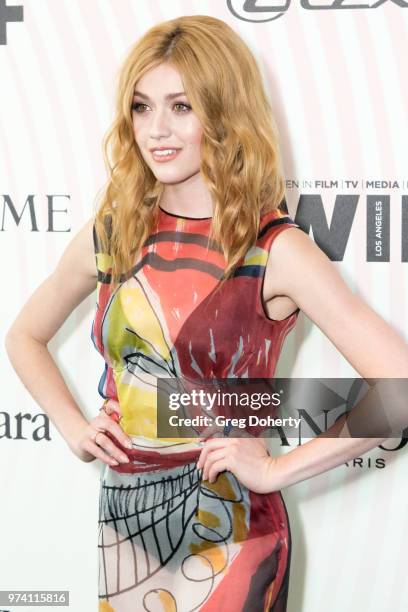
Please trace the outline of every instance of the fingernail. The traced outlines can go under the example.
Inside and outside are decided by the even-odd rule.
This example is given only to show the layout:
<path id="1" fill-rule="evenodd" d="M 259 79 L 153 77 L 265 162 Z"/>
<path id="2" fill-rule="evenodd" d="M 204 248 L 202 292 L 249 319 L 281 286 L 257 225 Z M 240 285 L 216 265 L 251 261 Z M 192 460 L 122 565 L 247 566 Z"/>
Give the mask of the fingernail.
<path id="1" fill-rule="evenodd" d="M 124 443 L 124 446 L 130 449 L 131 447 L 132 449 L 133 445 L 131 441 L 130 440 L 126 440 Z"/>
<path id="2" fill-rule="evenodd" d="M 125 455 L 122 455 L 121 457 L 121 461 L 124 462 L 129 462 L 129 458 Z"/>
<path id="3" fill-rule="evenodd" d="M 110 462 L 112 465 L 119 465 L 119 462 L 114 459 L 111 459 Z"/>

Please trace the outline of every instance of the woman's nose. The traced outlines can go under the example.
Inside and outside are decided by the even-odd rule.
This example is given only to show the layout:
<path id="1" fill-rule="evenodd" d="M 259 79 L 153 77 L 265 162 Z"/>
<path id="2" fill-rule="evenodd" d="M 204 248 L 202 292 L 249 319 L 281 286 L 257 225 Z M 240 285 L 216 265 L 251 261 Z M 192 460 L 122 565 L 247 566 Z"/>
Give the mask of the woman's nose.
<path id="1" fill-rule="evenodd" d="M 165 110 L 155 110 L 152 116 L 150 129 L 152 138 L 153 137 L 167 136 L 170 130 L 169 121 Z"/>

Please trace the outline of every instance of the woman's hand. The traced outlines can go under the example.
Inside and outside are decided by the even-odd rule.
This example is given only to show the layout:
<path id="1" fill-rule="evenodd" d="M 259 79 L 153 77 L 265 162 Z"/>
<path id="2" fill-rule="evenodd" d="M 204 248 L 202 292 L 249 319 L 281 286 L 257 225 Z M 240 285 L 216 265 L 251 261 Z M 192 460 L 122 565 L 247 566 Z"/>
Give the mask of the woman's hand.
<path id="1" fill-rule="evenodd" d="M 100 414 L 94 418 L 78 432 L 75 438 L 75 443 L 70 445 L 72 451 L 84 462 L 92 462 L 96 457 L 108 465 L 117 465 L 121 463 L 129 462 L 127 455 L 122 452 L 104 432 L 109 432 L 123 447 L 132 448 L 132 441 L 123 431 L 118 422 L 120 418 L 120 411 L 119 404 L 114 400 L 110 399 L 105 401 L 100 410 Z"/>
<path id="2" fill-rule="evenodd" d="M 197 469 L 203 468 L 203 480 L 207 480 L 211 483 L 215 481 L 219 473 L 225 470 L 231 471 L 244 486 L 257 493 L 268 493 L 279 489 L 278 483 L 277 458 L 270 455 L 267 450 L 265 440 L 261 438 L 248 437 L 232 438 L 214 438 L 206 440 L 197 462 Z"/>

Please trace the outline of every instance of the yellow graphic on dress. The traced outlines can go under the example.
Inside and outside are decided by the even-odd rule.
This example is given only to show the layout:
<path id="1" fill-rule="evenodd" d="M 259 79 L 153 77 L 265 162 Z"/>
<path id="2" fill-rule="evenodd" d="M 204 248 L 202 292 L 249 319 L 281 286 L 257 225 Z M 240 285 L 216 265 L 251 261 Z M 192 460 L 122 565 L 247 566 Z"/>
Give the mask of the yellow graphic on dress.
<path id="1" fill-rule="evenodd" d="M 108 319 L 109 337 L 107 343 L 108 354 L 112 364 L 119 402 L 122 415 L 121 426 L 128 435 L 157 439 L 157 378 L 174 376 L 175 356 L 171 354 L 169 348 L 170 340 L 165 337 L 165 320 L 160 321 L 157 314 L 159 306 L 152 307 L 153 296 L 147 296 L 138 282 L 134 279 L 130 279 L 118 292 L 112 301 L 107 314 Z M 160 437 L 163 442 L 190 443 L 197 438 L 176 437 L 178 431 L 172 427 L 172 438 Z"/>
<path id="2" fill-rule="evenodd" d="M 200 555 L 204 564 L 209 563 L 215 575 L 226 567 L 226 558 L 221 546 L 209 541 L 205 540 L 200 543 L 190 543 L 190 553 Z M 245 520 L 245 508 L 243 504 L 239 502 L 232 503 L 232 525 L 233 529 L 232 538 L 232 542 L 240 542 L 246 540 L 247 530 L 247 526 Z M 207 481 L 203 481 L 204 486 L 213 491 L 222 499 L 234 502 L 237 498 L 227 473 L 220 473 L 214 483 Z M 212 513 L 199 508 L 197 517 L 201 524 L 209 528 L 215 528 L 221 525 L 219 517 Z"/>
<path id="3" fill-rule="evenodd" d="M 98 612 L 115 612 L 115 609 L 111 606 L 107 600 L 100 600 L 99 605 Z"/>

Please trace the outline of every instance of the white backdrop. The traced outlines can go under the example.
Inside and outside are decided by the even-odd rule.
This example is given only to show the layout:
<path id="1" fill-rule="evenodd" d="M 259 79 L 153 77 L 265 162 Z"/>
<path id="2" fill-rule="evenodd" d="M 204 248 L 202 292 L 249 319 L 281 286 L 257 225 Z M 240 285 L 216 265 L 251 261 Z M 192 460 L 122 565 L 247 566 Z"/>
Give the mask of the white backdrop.
<path id="1" fill-rule="evenodd" d="M 295 217 L 301 195 L 320 195 L 329 225 L 337 195 L 359 195 L 357 210 L 343 260 L 334 262 L 348 283 L 408 340 L 408 264 L 401 261 L 401 198 L 407 191 L 406 155 L 408 86 L 405 63 L 408 29 L 408 2 L 392 0 L 378 5 L 352 1 L 332 9 L 332 0 L 289 2 L 286 11 L 275 12 L 285 2 L 251 2 L 264 12 L 243 12 L 244 0 L 30 0 L 8 1 L 7 6 L 24 6 L 24 20 L 6 24 L 0 9 L 0 33 L 6 29 L 7 45 L 0 37 L 0 174 L 2 217 L 1 249 L 3 265 L 2 336 L 27 298 L 52 271 L 71 238 L 92 215 L 96 193 L 106 180 L 100 143 L 113 115 L 114 79 L 128 48 L 154 24 L 180 15 L 207 14 L 224 20 L 244 38 L 259 62 L 279 126 L 287 186 L 288 212 Z M 283 490 L 290 518 L 293 543 L 288 612 L 408 611 L 407 562 L 407 493 L 403 484 L 408 464 L 406 447 L 396 450 L 399 440 L 394 440 L 348 464 Z M 35 438 L 42 411 L 21 384 L 4 353 L 0 373 L 3 402 L 0 411 L 0 590 L 70 590 L 71 612 L 97 611 L 97 502 L 101 463 L 83 464 L 70 451 L 52 423 L 49 440 Z M 77 402 L 88 418 L 95 416 L 102 402 L 96 387 L 104 365 L 89 339 L 96 298 L 93 294 L 73 312 L 49 346 Z M 301 313 L 295 328 L 287 338 L 276 376 L 346 377 L 359 376 L 326 337 Z M 390 262 L 370 262 L 366 256 L 366 196 L 390 196 Z M 378 189 L 366 184 L 369 180 L 392 182 Z M 358 181 L 354 187 L 345 185 L 346 180 Z M 18 224 L 12 211 L 22 218 Z"/>

